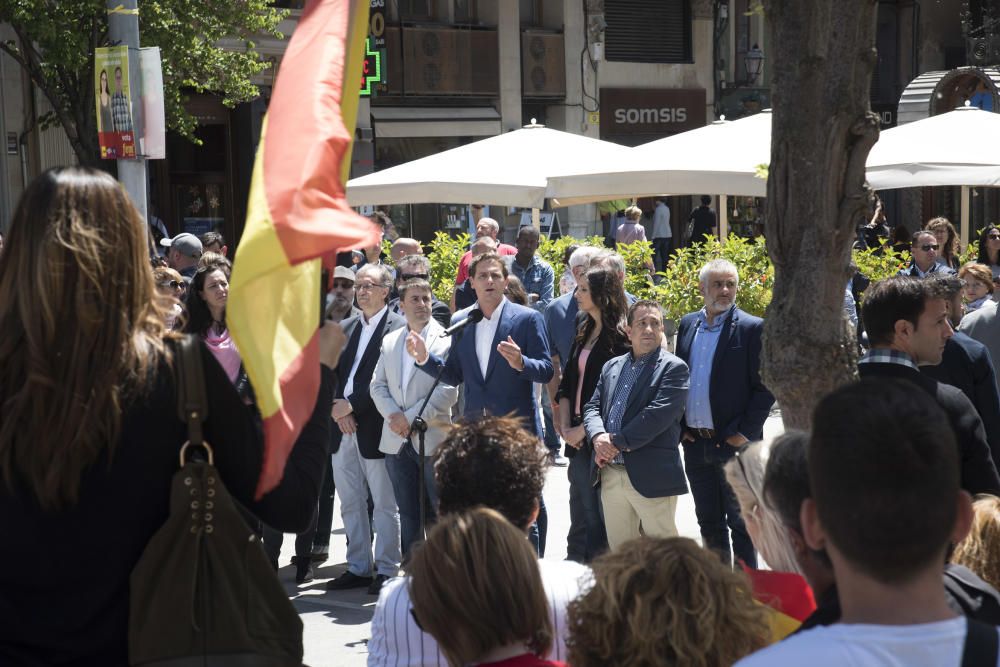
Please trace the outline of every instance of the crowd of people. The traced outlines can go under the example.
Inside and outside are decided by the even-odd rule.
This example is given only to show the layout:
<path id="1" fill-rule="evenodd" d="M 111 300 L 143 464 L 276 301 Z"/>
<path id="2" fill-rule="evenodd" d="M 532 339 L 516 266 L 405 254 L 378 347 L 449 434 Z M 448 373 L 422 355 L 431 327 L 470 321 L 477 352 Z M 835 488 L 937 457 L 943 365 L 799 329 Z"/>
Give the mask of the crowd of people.
<path id="1" fill-rule="evenodd" d="M 981 263 L 958 267 L 951 223 L 933 221 L 912 237 L 913 263 L 904 274 L 868 285 L 857 317 L 865 332 L 858 380 L 820 399 L 809 432 L 790 431 L 765 441 L 763 426 L 775 403 L 760 373 L 763 320 L 739 309 L 739 268 L 722 258 L 708 261 L 697 276 L 704 307 L 681 318 L 675 346 L 665 333 L 662 304 L 627 294 L 623 259 L 612 249 L 579 246 L 567 257 L 569 291 L 558 294 L 554 269 L 537 255 L 538 231 L 520 228 L 513 247 L 498 242 L 499 224 L 485 217 L 459 267 L 453 304 L 436 300 L 420 242 L 396 236 L 388 263 L 375 246 L 331 272 L 321 335 L 322 382 L 311 419 L 294 446 L 280 487 L 258 500 L 253 496 L 264 444 L 255 398 L 225 319 L 231 266 L 225 241 L 216 233 L 167 237 L 151 265 L 146 226 L 113 178 L 84 168 L 47 171 L 27 189 L 15 213 L 0 264 L 0 404 L 0 541 L 13 547 L 0 551 L 0 664 L 127 664 L 128 574 L 168 512 L 169 485 L 186 427 L 177 415 L 174 355 L 182 332 L 200 339 L 209 407 L 204 427 L 222 477 L 276 569 L 284 533 L 295 533 L 295 581 L 305 584 L 328 555 L 335 496 L 348 540 L 346 570 L 325 585 L 329 591 L 363 588 L 376 599 L 369 646 L 369 665 L 490 665 L 494 667 L 633 665 L 998 665 L 1000 611 L 1000 401 L 994 365 L 1000 341 L 990 288 L 1000 266 L 1000 228 L 983 230 Z M 566 562 L 543 558 L 549 535 L 543 487 L 551 466 L 566 464 L 570 491 Z M 678 497 L 691 491 L 702 543 L 677 536 Z M 65 577 L 25 577 L 25 569 L 58 564 Z"/>

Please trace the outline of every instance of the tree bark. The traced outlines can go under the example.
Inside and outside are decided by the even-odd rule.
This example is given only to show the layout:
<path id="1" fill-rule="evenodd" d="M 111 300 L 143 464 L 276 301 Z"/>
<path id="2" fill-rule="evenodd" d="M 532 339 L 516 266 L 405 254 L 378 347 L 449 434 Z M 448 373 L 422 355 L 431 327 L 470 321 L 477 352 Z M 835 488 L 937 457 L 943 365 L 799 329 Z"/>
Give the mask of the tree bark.
<path id="1" fill-rule="evenodd" d="M 764 0 L 764 13 L 773 30 L 769 61 L 772 74 L 772 141 L 767 193 L 766 235 L 768 251 L 775 268 L 774 294 L 765 319 L 762 362 L 762 378 L 779 402 L 786 428 L 810 428 L 813 406 L 829 391 L 856 378 L 856 341 L 843 311 L 845 289 L 850 276 L 850 252 L 857 222 L 871 195 L 865 183 L 865 161 L 878 136 L 878 121 L 869 106 L 870 81 L 876 58 L 874 43 L 876 0 Z"/>

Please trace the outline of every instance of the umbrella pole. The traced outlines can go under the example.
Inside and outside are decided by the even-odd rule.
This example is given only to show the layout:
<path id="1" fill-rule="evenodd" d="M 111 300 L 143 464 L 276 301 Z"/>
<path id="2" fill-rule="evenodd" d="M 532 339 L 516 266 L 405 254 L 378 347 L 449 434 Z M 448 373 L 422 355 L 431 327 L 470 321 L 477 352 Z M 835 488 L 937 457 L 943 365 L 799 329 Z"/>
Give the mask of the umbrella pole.
<path id="1" fill-rule="evenodd" d="M 728 235 L 728 195 L 719 195 L 719 203 L 718 207 L 719 211 L 719 237 L 721 242 L 724 243 Z"/>
<path id="2" fill-rule="evenodd" d="M 536 208 L 532 208 L 532 225 L 536 230 L 540 231 L 540 209 Z"/>
<path id="3" fill-rule="evenodd" d="M 970 186 L 961 186 L 960 215 L 960 226 L 961 248 L 963 250 L 968 246 L 970 235 Z"/>

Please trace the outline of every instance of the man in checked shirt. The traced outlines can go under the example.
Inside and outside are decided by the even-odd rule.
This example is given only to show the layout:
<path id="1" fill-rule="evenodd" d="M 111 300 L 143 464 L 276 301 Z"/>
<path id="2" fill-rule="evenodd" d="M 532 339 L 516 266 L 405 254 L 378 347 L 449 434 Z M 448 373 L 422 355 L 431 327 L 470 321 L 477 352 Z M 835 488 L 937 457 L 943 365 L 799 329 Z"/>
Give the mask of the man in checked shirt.
<path id="1" fill-rule="evenodd" d="M 663 312 L 656 301 L 639 300 L 628 309 L 626 330 L 633 350 L 605 363 L 593 396 L 584 407 L 584 427 L 593 444 L 609 546 L 613 550 L 623 543 L 642 534 L 658 537 L 677 536 L 675 517 L 677 497 L 688 492 L 679 453 L 680 423 L 688 391 L 689 374 L 687 364 L 660 346 L 663 329 Z"/>

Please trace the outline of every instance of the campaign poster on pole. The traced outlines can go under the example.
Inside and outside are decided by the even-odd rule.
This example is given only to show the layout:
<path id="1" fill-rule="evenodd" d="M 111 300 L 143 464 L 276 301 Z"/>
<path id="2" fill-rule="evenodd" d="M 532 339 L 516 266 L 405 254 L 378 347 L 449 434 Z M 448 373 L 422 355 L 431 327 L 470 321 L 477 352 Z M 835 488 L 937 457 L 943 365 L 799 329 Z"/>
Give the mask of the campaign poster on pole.
<path id="1" fill-rule="evenodd" d="M 102 159 L 136 158 L 136 152 L 129 84 L 129 61 L 128 46 L 104 47 L 95 49 L 95 72 L 97 124 Z"/>
<path id="2" fill-rule="evenodd" d="M 147 159 L 164 159 L 166 146 L 165 131 L 165 112 L 160 47 L 144 47 L 139 50 L 139 57 L 141 77 L 141 103 L 143 114 L 143 123 L 138 132 L 139 140 L 139 155 Z"/>

